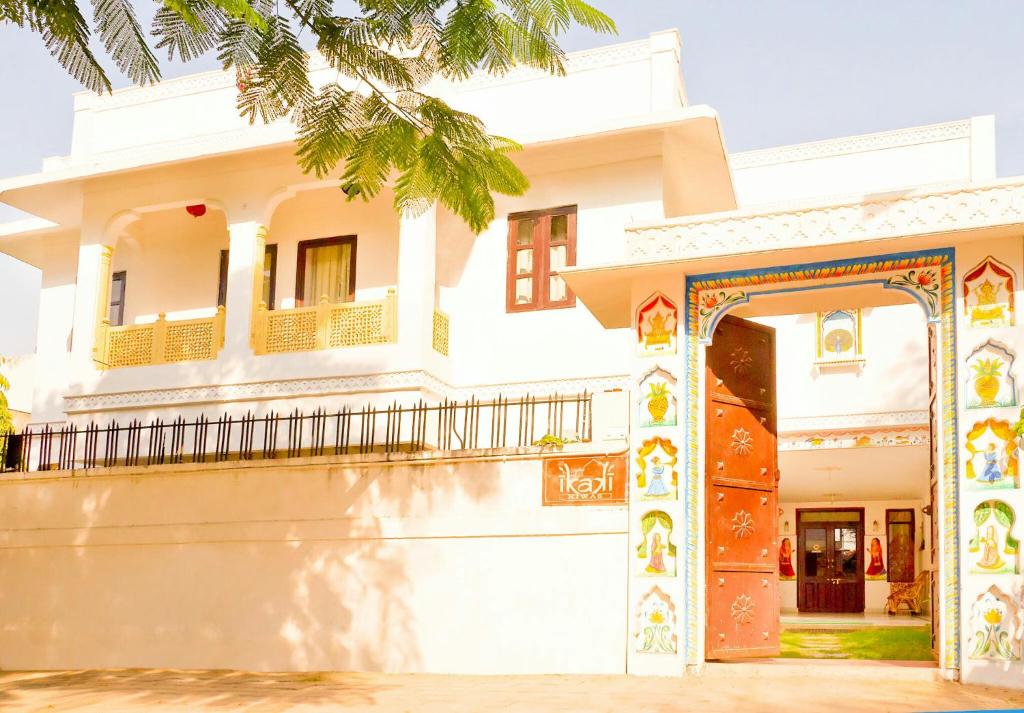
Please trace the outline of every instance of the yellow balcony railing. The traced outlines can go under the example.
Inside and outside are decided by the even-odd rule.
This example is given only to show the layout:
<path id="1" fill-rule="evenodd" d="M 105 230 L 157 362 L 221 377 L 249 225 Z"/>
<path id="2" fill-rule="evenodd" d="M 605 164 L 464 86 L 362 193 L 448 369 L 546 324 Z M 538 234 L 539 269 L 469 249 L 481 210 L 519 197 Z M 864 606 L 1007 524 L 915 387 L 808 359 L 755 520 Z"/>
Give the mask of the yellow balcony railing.
<path id="1" fill-rule="evenodd" d="M 396 341 L 397 308 L 395 290 L 389 289 L 386 297 L 378 300 L 343 303 L 330 303 L 325 296 L 317 306 L 288 309 L 270 310 L 262 302 L 256 309 L 253 328 L 253 346 L 257 354 L 285 353 L 392 343 Z"/>
<path id="2" fill-rule="evenodd" d="M 99 326 L 95 359 L 100 368 L 116 368 L 215 359 L 224 342 L 225 318 L 224 306 L 220 306 L 214 317 L 168 321 L 162 312 L 154 323 L 125 326 L 111 326 L 106 319 Z"/>
<path id="3" fill-rule="evenodd" d="M 447 314 L 439 310 L 434 310 L 433 317 L 432 346 L 435 351 L 444 356 L 449 356 L 449 338 L 450 322 Z"/>

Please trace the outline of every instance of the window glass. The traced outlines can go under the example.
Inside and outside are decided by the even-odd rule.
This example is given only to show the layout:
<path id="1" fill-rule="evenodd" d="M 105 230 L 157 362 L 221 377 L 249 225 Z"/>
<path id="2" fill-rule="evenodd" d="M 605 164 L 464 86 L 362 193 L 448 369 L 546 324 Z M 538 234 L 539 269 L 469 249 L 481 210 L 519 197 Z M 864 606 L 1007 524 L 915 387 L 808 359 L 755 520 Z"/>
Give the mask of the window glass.
<path id="1" fill-rule="evenodd" d="M 533 245 L 534 231 L 536 223 L 536 219 L 522 219 L 518 221 L 516 231 L 516 244 L 522 246 Z"/>
<path id="2" fill-rule="evenodd" d="M 533 279 L 529 277 L 524 278 L 519 278 L 515 280 L 515 298 L 516 304 L 529 304 L 533 298 Z"/>
<path id="3" fill-rule="evenodd" d="M 275 300 L 274 289 L 274 285 L 276 278 L 276 245 L 268 245 L 265 250 L 263 272 L 262 300 L 268 307 L 268 309 L 273 309 Z"/>
<path id="4" fill-rule="evenodd" d="M 351 243 L 337 243 L 317 246 L 311 245 L 306 247 L 304 258 L 303 302 L 307 306 L 315 306 L 325 295 L 330 302 L 341 302 L 349 299 Z"/>
<path id="5" fill-rule="evenodd" d="M 551 217 L 550 242 L 565 242 L 568 237 L 568 215 L 555 215 Z"/>
<path id="6" fill-rule="evenodd" d="M 112 274 L 108 317 L 109 323 L 113 326 L 122 326 L 124 319 L 125 289 L 126 287 L 126 271 L 119 271 Z"/>
<path id="7" fill-rule="evenodd" d="M 533 249 L 526 249 L 516 251 L 516 275 L 530 274 L 533 270 Z"/>
<path id="8" fill-rule="evenodd" d="M 808 577 L 815 577 L 819 575 L 819 564 L 822 570 L 821 574 L 825 576 L 824 566 L 827 555 L 826 550 L 826 532 L 824 528 L 808 528 L 804 534 L 804 574 Z"/>
<path id="9" fill-rule="evenodd" d="M 912 510 L 889 510 L 887 514 L 887 542 L 888 564 L 888 581 L 893 582 L 912 582 L 915 577 L 915 537 Z"/>

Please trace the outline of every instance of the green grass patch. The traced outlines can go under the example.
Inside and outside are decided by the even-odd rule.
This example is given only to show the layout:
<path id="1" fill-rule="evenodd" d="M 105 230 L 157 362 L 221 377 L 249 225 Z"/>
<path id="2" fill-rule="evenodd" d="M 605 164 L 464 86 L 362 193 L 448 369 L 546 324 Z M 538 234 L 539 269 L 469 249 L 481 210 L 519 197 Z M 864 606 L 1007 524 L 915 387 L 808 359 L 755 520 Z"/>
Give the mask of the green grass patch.
<path id="1" fill-rule="evenodd" d="M 928 661 L 932 659 L 929 627 L 872 627 L 851 631 L 828 631 L 820 630 L 813 632 L 781 631 L 781 656 L 788 658 L 827 658 Z"/>

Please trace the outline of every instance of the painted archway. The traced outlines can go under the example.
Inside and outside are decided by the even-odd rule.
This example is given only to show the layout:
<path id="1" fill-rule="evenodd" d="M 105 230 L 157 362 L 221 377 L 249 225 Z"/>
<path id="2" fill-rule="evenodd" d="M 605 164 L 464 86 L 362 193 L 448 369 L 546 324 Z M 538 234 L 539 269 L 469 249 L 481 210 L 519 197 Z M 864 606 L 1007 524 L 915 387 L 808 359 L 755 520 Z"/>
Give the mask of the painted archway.
<path id="1" fill-rule="evenodd" d="M 728 312 L 758 296 L 845 286 L 874 285 L 907 293 L 924 311 L 928 322 L 937 332 L 937 355 L 941 412 L 941 507 L 940 526 L 941 548 L 941 620 L 940 665 L 946 669 L 960 669 L 960 592 L 959 553 L 960 521 L 958 480 L 954 271 L 954 258 L 952 250 L 935 250 L 826 262 L 688 276 L 686 280 L 685 339 L 685 370 L 686 457 L 683 489 L 686 551 L 681 565 L 686 579 L 685 621 L 688 662 L 702 659 L 704 587 L 696 585 L 701 582 L 703 530 L 702 508 L 703 484 L 703 429 L 701 421 L 704 388 L 703 347 L 710 343 L 719 320 Z"/>

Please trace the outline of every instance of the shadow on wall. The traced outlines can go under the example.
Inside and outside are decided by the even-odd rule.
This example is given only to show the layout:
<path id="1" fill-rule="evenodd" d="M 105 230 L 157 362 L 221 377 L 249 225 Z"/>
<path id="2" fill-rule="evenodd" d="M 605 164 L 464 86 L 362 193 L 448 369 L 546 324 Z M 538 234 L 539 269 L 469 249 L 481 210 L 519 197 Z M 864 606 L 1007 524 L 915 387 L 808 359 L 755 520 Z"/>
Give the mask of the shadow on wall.
<path id="1" fill-rule="evenodd" d="M 5 628 L 0 634 L 0 667 L 7 669 L 146 667 L 311 670 L 415 671 L 424 668 L 417 630 L 423 630 L 424 609 L 413 610 L 415 564 L 421 573 L 430 562 L 415 562 L 419 540 L 439 535 L 422 526 L 424 519 L 456 510 L 481 512 L 496 505 L 498 478 L 459 472 L 455 467 L 350 469 L 339 466 L 295 468 L 275 467 L 186 473 L 150 472 L 139 476 L 77 476 L 40 482 L 0 484 L 0 512 L 9 526 L 0 553 L 0 610 L 5 612 Z M 69 685 L 94 685 L 94 677 L 69 677 Z M 126 680 L 113 675 L 112 686 Z"/>

